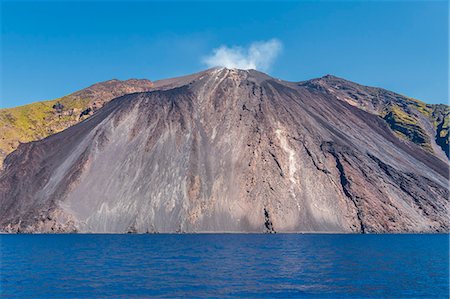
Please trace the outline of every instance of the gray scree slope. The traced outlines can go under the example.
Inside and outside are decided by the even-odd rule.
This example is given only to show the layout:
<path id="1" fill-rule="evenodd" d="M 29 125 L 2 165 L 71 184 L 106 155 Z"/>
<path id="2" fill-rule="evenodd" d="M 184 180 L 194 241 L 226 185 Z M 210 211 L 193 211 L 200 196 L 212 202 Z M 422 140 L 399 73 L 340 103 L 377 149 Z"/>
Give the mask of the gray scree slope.
<path id="1" fill-rule="evenodd" d="M 213 69 L 189 76 L 156 82 L 153 91 L 126 95 L 111 101 L 85 121 L 40 141 L 23 144 L 5 159 L 5 167 L 0 177 L 0 230 L 10 232 L 211 232 L 425 232 L 448 231 L 448 161 L 423 150 L 419 146 L 396 137 L 381 118 L 340 100 L 333 95 L 305 84 L 280 81 L 257 71 Z"/>

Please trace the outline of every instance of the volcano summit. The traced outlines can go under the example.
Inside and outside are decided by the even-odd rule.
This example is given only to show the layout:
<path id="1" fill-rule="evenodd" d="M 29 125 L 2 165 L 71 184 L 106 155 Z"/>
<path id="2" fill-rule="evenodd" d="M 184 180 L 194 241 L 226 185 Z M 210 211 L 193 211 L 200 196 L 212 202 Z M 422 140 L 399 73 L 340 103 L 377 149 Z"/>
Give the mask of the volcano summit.
<path id="1" fill-rule="evenodd" d="M 367 87 L 332 76 L 301 82 L 285 82 L 253 70 L 211 69 L 194 75 L 155 82 L 150 91 L 124 95 L 109 102 L 85 120 L 61 132 L 38 141 L 23 144 L 6 158 L 0 177 L 0 230 L 8 232 L 92 232 L 96 233 L 161 232 L 448 232 L 448 111 L 447 105 L 430 105 L 378 88 Z"/>

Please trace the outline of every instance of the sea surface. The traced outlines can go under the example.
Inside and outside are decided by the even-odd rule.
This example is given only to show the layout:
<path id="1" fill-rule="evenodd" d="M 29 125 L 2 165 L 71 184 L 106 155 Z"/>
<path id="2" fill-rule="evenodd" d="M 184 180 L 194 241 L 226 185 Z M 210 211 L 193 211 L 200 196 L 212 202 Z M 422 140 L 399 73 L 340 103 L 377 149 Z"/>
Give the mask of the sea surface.
<path id="1" fill-rule="evenodd" d="M 447 298 L 449 294 L 449 235 L 350 235 L 328 234 L 222 234 L 88 235 L 0 235 L 0 298 L 87 298 L 104 297 L 134 298 L 157 297 L 194 297 L 309 298 Z"/>

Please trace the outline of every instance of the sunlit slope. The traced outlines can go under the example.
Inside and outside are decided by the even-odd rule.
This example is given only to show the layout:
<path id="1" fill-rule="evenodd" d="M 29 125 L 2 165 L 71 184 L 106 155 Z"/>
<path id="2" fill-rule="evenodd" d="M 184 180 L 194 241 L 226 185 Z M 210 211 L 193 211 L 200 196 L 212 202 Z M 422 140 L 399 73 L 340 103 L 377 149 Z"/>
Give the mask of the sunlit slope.
<path id="1" fill-rule="evenodd" d="M 4 109 L 0 109 L 0 167 L 5 157 L 11 152 L 16 149 L 19 143 L 23 143 L 38 140 L 65 129 L 74 124 L 79 122 L 88 117 L 95 111 L 100 108 L 107 102 L 114 98 L 130 93 L 146 91 L 150 90 L 153 85 L 149 80 L 130 79 L 125 81 L 115 80 L 111 80 L 99 83 L 64 97 L 53 100 L 38 102 L 18 107 Z"/>
<path id="2" fill-rule="evenodd" d="M 339 99 L 373 114 L 378 115 L 383 118 L 398 137 L 405 140 L 411 141 L 420 146 L 427 151 L 436 155 L 442 158 L 449 157 L 449 147 L 448 138 L 450 106 L 442 104 L 430 104 L 380 88 L 365 86 L 333 76 L 328 75 L 320 78 L 304 82 L 300 82 L 300 85 L 306 86 L 329 93 L 335 96 Z"/>
<path id="3" fill-rule="evenodd" d="M 130 94 L 110 101 L 89 118 L 61 132 L 39 141 L 21 145 L 5 159 L 3 171 L 0 175 L 0 232 L 88 232 L 92 233 L 209 232 L 341 232 L 350 233 L 397 232 L 448 232 L 449 161 L 434 139 L 434 124 L 422 113 L 402 115 L 400 111 L 418 109 L 405 105 L 404 97 L 385 91 L 366 92 L 360 87 L 361 96 L 351 97 L 349 92 L 355 85 L 350 82 L 331 88 L 309 83 L 286 82 L 252 70 L 212 69 L 196 74 L 157 82 L 150 92 Z M 415 143 L 393 131 L 381 114 L 383 108 L 390 109 L 393 117 L 401 123 L 417 123 L 429 139 L 430 148 Z"/>

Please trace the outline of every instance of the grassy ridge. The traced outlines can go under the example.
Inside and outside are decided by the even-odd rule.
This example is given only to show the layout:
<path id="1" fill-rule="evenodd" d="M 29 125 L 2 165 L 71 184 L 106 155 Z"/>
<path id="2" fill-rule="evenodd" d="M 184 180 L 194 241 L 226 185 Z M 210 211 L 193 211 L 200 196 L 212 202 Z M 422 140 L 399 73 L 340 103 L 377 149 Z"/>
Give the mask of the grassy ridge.
<path id="1" fill-rule="evenodd" d="M 89 99 L 81 100 L 68 96 L 63 98 L 54 100 L 38 102 L 14 108 L 0 109 L 0 158 L 4 158 L 8 154 L 18 147 L 19 142 L 23 143 L 41 139 L 58 132 L 80 121 L 79 113 L 89 107 Z M 58 111 L 54 107 L 57 103 L 61 103 L 64 107 L 63 111 Z"/>
<path id="2" fill-rule="evenodd" d="M 299 84 L 311 88 L 317 88 L 320 90 L 329 92 L 340 99 L 371 113 L 378 115 L 384 119 L 391 129 L 399 138 L 413 142 L 431 153 L 437 154 L 436 150 L 441 151 L 434 145 L 437 144 L 445 153 L 449 158 L 449 122 L 450 106 L 441 104 L 428 104 L 416 99 L 405 96 L 382 88 L 366 86 L 337 77 L 331 75 L 327 75 L 320 78 L 307 81 L 299 82 Z"/>
<path id="3" fill-rule="evenodd" d="M 27 105 L 12 108 L 0 109 L 0 167 L 2 166 L 4 158 L 10 153 L 17 148 L 19 144 L 38 140 L 61 131 L 79 122 L 88 117 L 96 110 L 112 99 L 128 93 L 147 91 L 154 85 L 148 80 L 129 79 L 125 81 L 115 80 L 111 80 L 95 84 L 87 88 L 57 99 L 32 103 Z"/>
<path id="4" fill-rule="evenodd" d="M 407 113 L 397 105 L 391 105 L 383 117 L 390 127 L 395 132 L 401 137 L 411 141 L 419 145 L 428 151 L 433 152 L 433 149 L 431 145 L 430 138 L 424 129 L 420 125 L 418 119 Z M 428 111 L 425 112 L 428 114 Z"/>
<path id="5" fill-rule="evenodd" d="M 381 115 L 395 133 L 400 137 L 411 141 L 419 145 L 426 150 L 433 153 L 434 151 L 431 142 L 433 138 L 440 147 L 441 147 L 448 157 L 449 153 L 448 138 L 449 140 L 449 121 L 450 107 L 446 105 L 434 105 L 425 103 L 415 99 L 407 98 L 408 102 L 407 105 L 401 106 L 393 103 L 385 107 Z M 435 132 L 434 136 L 430 136 L 426 131 L 423 124 L 420 119 L 420 114 L 432 124 L 433 124 Z"/>

